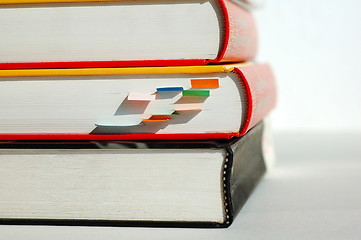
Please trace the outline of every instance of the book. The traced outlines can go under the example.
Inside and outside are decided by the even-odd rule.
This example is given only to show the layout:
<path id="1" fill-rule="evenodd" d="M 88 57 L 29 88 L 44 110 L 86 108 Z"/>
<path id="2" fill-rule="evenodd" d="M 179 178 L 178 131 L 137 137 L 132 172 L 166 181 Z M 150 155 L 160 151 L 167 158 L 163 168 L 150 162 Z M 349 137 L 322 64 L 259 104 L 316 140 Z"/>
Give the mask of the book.
<path id="1" fill-rule="evenodd" d="M 205 139 L 230 138 L 243 135 L 252 127 L 263 119 L 274 108 L 276 96 L 275 84 L 271 68 L 266 64 L 248 64 L 178 67 L 116 68 L 66 69 L 0 70 L 0 77 L 0 140 L 133 140 L 156 139 Z"/>
<path id="2" fill-rule="evenodd" d="M 198 227 L 228 227 L 236 216 L 265 171 L 262 148 L 262 139 L 263 123 L 260 123 L 242 137 L 229 140 L 181 141 L 155 141 L 49 142 L 45 141 L 39 142 L 0 142 L 0 224 L 32 224 L 122 226 Z"/>
<path id="3" fill-rule="evenodd" d="M 0 69 L 67 68 L 102 67 L 201 65 L 209 63 L 230 62 L 242 62 L 255 57 L 257 46 L 257 39 L 254 20 L 251 14 L 230 0 L 171 0 L 167 1 L 159 0 L 141 0 L 137 1 L 105 0 L 2 0 L 0 4 Z"/>

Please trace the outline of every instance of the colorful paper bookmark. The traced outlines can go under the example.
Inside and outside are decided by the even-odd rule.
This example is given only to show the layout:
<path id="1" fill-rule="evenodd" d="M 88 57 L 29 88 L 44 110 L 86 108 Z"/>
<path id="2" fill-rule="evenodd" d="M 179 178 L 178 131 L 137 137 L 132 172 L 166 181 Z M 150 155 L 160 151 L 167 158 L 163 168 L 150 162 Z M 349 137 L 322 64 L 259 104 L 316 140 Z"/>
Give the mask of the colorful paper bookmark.
<path id="1" fill-rule="evenodd" d="M 202 111 L 202 104 L 174 104 L 174 107 L 175 111 L 179 112 L 180 111 Z"/>
<path id="2" fill-rule="evenodd" d="M 182 94 L 183 96 L 187 96 L 204 97 L 209 97 L 210 95 L 210 90 L 183 90 Z"/>
<path id="3" fill-rule="evenodd" d="M 128 127 L 137 126 L 142 124 L 141 122 L 137 122 L 131 123 L 132 122 L 126 123 L 127 122 L 121 123 L 105 122 L 103 123 L 96 123 L 95 126 L 100 127 Z"/>
<path id="4" fill-rule="evenodd" d="M 155 100 L 156 96 L 151 94 L 145 93 L 129 93 L 127 97 L 128 100 L 133 101 L 151 101 Z"/>
<path id="5" fill-rule="evenodd" d="M 219 79 L 191 79 L 191 84 L 192 88 L 219 88 Z"/>
<path id="6" fill-rule="evenodd" d="M 169 115 L 152 115 L 151 117 L 147 119 L 143 119 L 142 121 L 146 121 L 150 122 L 149 121 L 153 122 L 160 121 L 167 121 L 171 119 L 171 116 Z"/>
<path id="7" fill-rule="evenodd" d="M 183 87 L 161 87 L 156 89 L 158 93 L 159 92 L 174 91 L 183 91 Z"/>
<path id="8" fill-rule="evenodd" d="M 173 109 L 166 109 L 160 110 L 161 109 L 157 110 L 152 111 L 152 113 L 153 111 L 152 116 L 159 115 L 163 115 L 163 116 L 165 115 L 170 116 L 174 114 L 175 110 Z"/>

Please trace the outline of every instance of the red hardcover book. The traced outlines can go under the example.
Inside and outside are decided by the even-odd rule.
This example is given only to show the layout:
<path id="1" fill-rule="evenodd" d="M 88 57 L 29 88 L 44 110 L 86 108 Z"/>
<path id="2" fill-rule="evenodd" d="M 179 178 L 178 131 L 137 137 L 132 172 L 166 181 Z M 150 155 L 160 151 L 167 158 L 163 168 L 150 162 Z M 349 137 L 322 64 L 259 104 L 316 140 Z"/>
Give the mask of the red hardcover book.
<path id="1" fill-rule="evenodd" d="M 265 117 L 275 105 L 276 97 L 275 83 L 270 67 L 266 64 L 240 64 L 236 65 L 226 65 L 179 67 L 121 68 L 65 69 L 0 70 L 0 101 L 2 105 L 0 112 L 0 140 L 122 140 L 177 139 L 225 139 L 243 135 Z"/>
<path id="2" fill-rule="evenodd" d="M 251 14 L 230 0 L 186 1 L 138 1 L 134 3 L 126 1 L 102 0 L 100 4 L 97 0 L 82 1 L 54 0 L 34 0 L 28 1 L 8 0 L 0 2 L 0 27 L 2 34 L 0 41 L 0 69 L 66 68 L 164 66 L 172 66 L 203 65 L 211 63 L 230 62 L 241 62 L 254 58 L 257 48 L 257 38 L 254 20 Z"/>

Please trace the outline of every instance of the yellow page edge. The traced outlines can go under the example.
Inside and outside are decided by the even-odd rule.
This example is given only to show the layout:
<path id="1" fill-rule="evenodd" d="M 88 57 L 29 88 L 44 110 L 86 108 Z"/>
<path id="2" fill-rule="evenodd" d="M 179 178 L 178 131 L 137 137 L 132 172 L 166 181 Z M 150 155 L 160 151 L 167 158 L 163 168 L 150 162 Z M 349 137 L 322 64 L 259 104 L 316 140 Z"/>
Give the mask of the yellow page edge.
<path id="1" fill-rule="evenodd" d="M 239 64 L 212 65 L 202 66 L 188 66 L 166 67 L 140 67 L 118 68 L 88 68 L 66 69 L 29 69 L 7 70 L 0 70 L 0 77 L 26 77 L 49 76 L 84 76 L 107 75 L 133 75 L 156 74 L 197 74 L 208 73 L 231 72 L 237 67 L 243 67 L 248 65 L 251 63 L 243 63 Z"/>

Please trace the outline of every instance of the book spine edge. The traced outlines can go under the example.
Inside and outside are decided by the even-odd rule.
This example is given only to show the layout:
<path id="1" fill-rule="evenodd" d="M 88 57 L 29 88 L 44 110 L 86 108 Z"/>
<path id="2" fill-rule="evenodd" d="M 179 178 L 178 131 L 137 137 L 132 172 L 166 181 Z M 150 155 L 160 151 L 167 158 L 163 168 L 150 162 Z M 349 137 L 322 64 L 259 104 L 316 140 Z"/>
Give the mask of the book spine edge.
<path id="1" fill-rule="evenodd" d="M 249 130 L 264 119 L 275 106 L 276 104 L 276 98 L 277 94 L 274 76 L 270 67 L 268 64 L 256 64 L 243 67 L 237 67 L 234 69 L 236 74 L 240 77 L 245 92 L 246 98 L 246 104 L 245 108 L 246 112 L 246 118 L 242 125 L 240 129 L 240 135 L 243 135 Z"/>
<path id="2" fill-rule="evenodd" d="M 235 219 L 262 177 L 266 171 L 266 167 L 263 154 L 262 143 L 264 126 L 263 122 L 256 126 L 236 143 L 230 146 L 232 154 L 232 165 L 228 168 L 231 168 L 228 185 L 229 187 L 229 193 L 230 209 L 228 210 L 231 220 Z"/>
<path id="3" fill-rule="evenodd" d="M 222 49 L 218 57 L 214 60 L 208 61 L 212 63 L 227 62 L 243 62 L 254 58 L 256 55 L 258 47 L 258 42 L 255 21 L 252 15 L 247 11 L 238 5 L 229 0 L 220 0 L 221 7 L 223 12 L 225 28 L 224 41 Z"/>
<path id="4" fill-rule="evenodd" d="M 230 226 L 233 222 L 234 216 L 233 205 L 231 193 L 231 185 L 232 169 L 234 156 L 232 148 L 229 146 L 225 146 L 224 148 L 226 152 L 226 154 L 223 166 L 223 174 L 222 178 L 223 182 L 223 191 L 224 213 L 225 219 L 223 224 L 226 227 Z"/>

